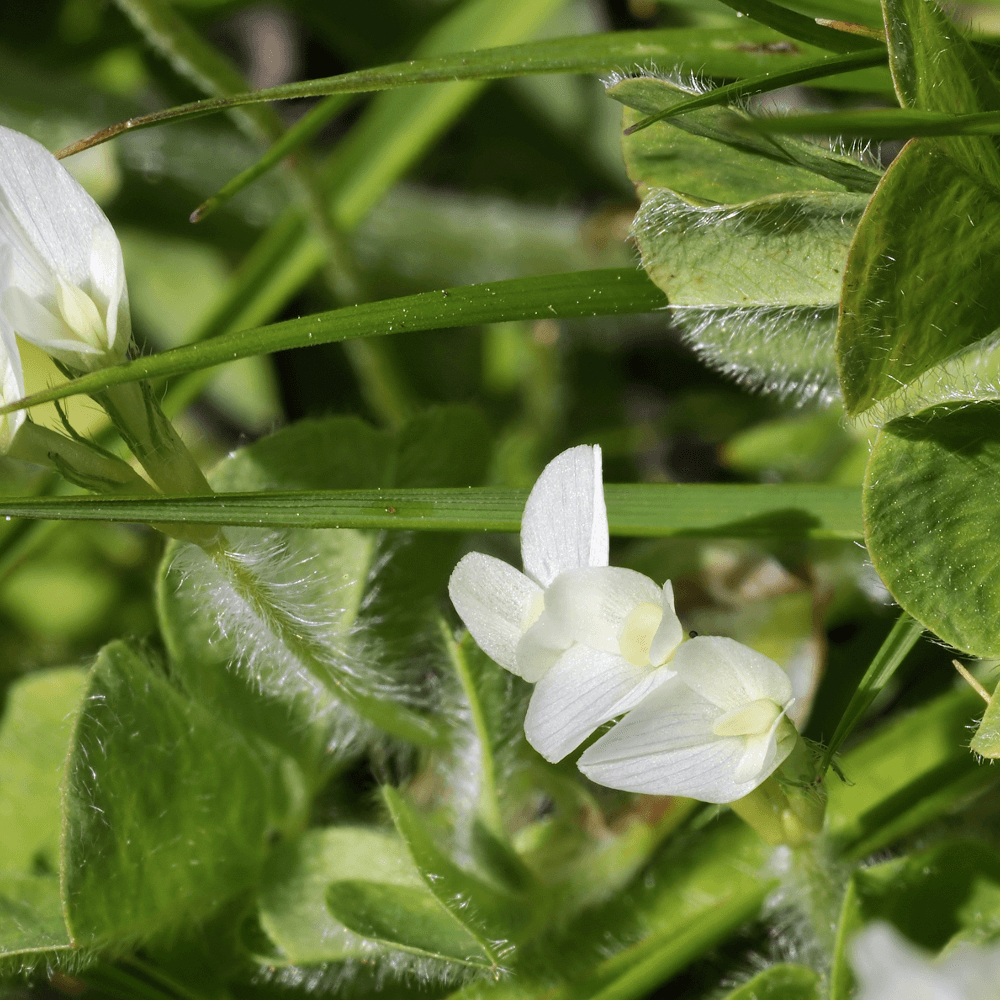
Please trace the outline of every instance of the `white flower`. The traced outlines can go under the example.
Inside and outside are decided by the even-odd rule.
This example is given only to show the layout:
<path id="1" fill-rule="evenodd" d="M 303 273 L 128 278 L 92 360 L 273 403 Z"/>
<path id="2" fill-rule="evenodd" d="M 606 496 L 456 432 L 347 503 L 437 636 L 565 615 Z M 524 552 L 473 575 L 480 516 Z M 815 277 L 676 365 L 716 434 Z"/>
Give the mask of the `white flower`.
<path id="1" fill-rule="evenodd" d="M 544 470 L 530 493 L 522 519 L 521 546 L 524 574 L 498 559 L 475 552 L 463 557 L 450 577 L 449 592 L 454 606 L 480 647 L 502 666 L 536 684 L 525 719 L 525 733 L 530 744 L 549 761 L 561 760 L 603 723 L 626 712 L 674 674 L 668 662 L 683 639 L 669 581 L 662 588 L 638 572 L 608 566 L 608 532 L 599 446 L 578 446 L 558 455 Z"/>
<path id="2" fill-rule="evenodd" d="M 977 947 L 971 944 L 960 944 L 942 958 L 936 958 L 910 944 L 892 925 L 879 921 L 869 925 L 855 937 L 852 947 L 852 964 L 858 984 L 855 1000 L 993 1000 L 997 997 L 1000 978 L 1000 947 Z"/>
<path id="3" fill-rule="evenodd" d="M 74 369 L 95 369 L 123 359 L 132 336 L 121 248 L 111 225 L 95 202 L 45 147 L 21 133 L 0 126 L 0 331 L 12 345 L 14 332 Z"/>
<path id="4" fill-rule="evenodd" d="M 13 336 L 0 326 L 0 405 L 6 405 L 24 397 L 24 385 L 22 367 L 19 353 Z M 25 411 L 20 410 L 0 416 L 0 455 L 5 454 L 9 448 L 14 435 L 25 419 Z"/>
<path id="5" fill-rule="evenodd" d="M 676 675 L 657 689 L 581 756 L 577 766 L 593 781 L 613 788 L 659 795 L 680 795 L 716 803 L 732 802 L 752 792 L 789 756 L 799 735 L 785 715 L 793 702 L 791 682 L 782 668 L 767 657 L 729 638 L 696 637 L 680 646 L 670 663 Z"/>

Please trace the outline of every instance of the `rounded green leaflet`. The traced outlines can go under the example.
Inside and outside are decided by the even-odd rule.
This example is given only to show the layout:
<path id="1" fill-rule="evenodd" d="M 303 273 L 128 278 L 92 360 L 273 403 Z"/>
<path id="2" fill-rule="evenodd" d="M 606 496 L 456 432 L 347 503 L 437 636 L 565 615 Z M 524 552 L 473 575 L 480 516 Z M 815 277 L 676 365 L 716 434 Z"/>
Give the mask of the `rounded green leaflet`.
<path id="1" fill-rule="evenodd" d="M 986 658 L 1000 656 L 1000 581 L 996 543 L 1000 528 L 1000 402 L 948 403 L 888 423 L 879 435 L 871 456 L 862 497 L 868 547 L 875 568 L 899 605 L 948 643 L 965 652 Z"/>

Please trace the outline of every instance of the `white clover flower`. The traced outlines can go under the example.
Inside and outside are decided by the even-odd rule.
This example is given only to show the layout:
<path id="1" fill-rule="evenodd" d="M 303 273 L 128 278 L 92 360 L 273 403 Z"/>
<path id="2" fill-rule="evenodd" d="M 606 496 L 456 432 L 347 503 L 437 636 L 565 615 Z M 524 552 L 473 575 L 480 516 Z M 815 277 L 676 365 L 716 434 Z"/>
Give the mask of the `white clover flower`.
<path id="1" fill-rule="evenodd" d="M 793 702 L 790 678 L 776 662 L 746 646 L 728 638 L 699 636 L 681 644 L 670 663 L 675 675 L 633 709 L 614 728 L 586 750 L 577 763 L 581 771 L 596 783 L 623 790 L 662 795 L 679 795 L 716 803 L 731 803 L 751 793 L 781 765 L 794 748 L 798 735 L 786 714 Z"/>
<path id="2" fill-rule="evenodd" d="M 94 200 L 43 145 L 20 133 L 0 126 L 0 331 L 13 346 L 13 332 L 74 369 L 95 369 L 123 359 L 132 335 L 121 248 L 112 226 Z"/>
<path id="3" fill-rule="evenodd" d="M 561 760 L 603 723 L 628 711 L 675 673 L 667 665 L 683 638 L 669 581 L 662 588 L 638 572 L 608 566 L 608 532 L 599 446 L 578 446 L 558 455 L 544 470 L 530 493 L 522 520 L 521 545 L 524 574 L 503 561 L 476 552 L 463 557 L 450 577 L 449 592 L 454 606 L 479 646 L 503 667 L 536 684 L 525 719 L 525 734 L 531 745 L 549 761 Z"/>
<path id="4" fill-rule="evenodd" d="M 852 965 L 858 984 L 855 1000 L 988 1000 L 996 1000 L 1000 979 L 1000 947 L 978 947 L 971 944 L 961 944 L 952 949 L 943 957 L 937 958 L 913 946 L 889 923 L 878 921 L 870 924 L 854 938 L 851 950 Z"/>

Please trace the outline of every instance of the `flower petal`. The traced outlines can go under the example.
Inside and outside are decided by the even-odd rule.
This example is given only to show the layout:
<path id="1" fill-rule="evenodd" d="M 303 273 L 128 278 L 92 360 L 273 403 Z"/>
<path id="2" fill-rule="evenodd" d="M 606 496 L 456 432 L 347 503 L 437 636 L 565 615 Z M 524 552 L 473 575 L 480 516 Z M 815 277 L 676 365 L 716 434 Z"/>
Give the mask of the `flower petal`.
<path id="1" fill-rule="evenodd" d="M 662 589 L 643 574 L 625 568 L 604 566 L 600 567 L 568 570 L 558 576 L 547 590 L 545 596 L 546 610 L 575 640 L 607 653 L 620 654 L 620 636 L 626 619 L 639 604 L 650 603 L 659 606 L 662 599 Z"/>
<path id="2" fill-rule="evenodd" d="M 582 743 L 598 726 L 627 710 L 649 690 L 650 670 L 629 664 L 623 657 L 598 651 L 577 643 L 564 653 L 536 684 L 525 719 L 525 734 L 530 744 L 546 759 L 553 762 L 560 760 Z M 643 689 L 637 698 L 632 697 L 637 688 Z"/>
<path id="3" fill-rule="evenodd" d="M 548 587 L 559 574 L 569 569 L 593 566 L 607 566 L 609 541 L 599 446 L 577 446 L 561 453 L 546 466 L 529 495 L 522 518 L 521 539 L 522 559 L 525 573 L 543 587 Z"/>
<path id="4" fill-rule="evenodd" d="M 915 947 L 891 925 L 883 921 L 874 921 L 855 937 L 851 946 L 851 963 L 858 982 L 857 1000 L 936 1000 L 940 998 L 955 998 L 975 995 L 965 991 L 958 976 L 950 975 L 949 970 L 936 966 L 931 955 Z M 969 949 L 992 955 L 995 964 L 997 949 Z M 966 951 L 960 959 L 967 963 L 972 956 Z"/>
<path id="5" fill-rule="evenodd" d="M 670 660 L 683 640 L 684 636 L 683 628 L 674 609 L 674 598 L 671 581 L 666 580 L 662 589 L 663 616 L 659 627 L 653 638 L 649 654 L 652 665 L 657 666 Z"/>
<path id="6" fill-rule="evenodd" d="M 14 252 L 14 265 L 11 282 L 36 298 L 51 295 L 50 277 L 54 273 L 91 294 L 102 291 L 107 300 L 112 287 L 96 288 L 91 259 L 95 232 L 102 231 L 118 246 L 111 224 L 93 199 L 46 148 L 28 136 L 0 126 L 0 241 L 11 244 Z M 116 263 L 121 260 L 119 248 Z"/>
<path id="7" fill-rule="evenodd" d="M 717 737 L 711 730 L 719 709 L 675 677 L 662 684 L 608 733 L 586 750 L 578 762 L 579 770 L 596 783 L 628 791 L 662 795 L 679 795 L 716 803 L 733 802 L 753 790 L 768 775 L 762 774 L 752 781 L 738 781 L 736 775 L 746 753 L 746 739 L 742 737 Z"/>
<path id="8" fill-rule="evenodd" d="M 573 640 L 548 613 L 544 610 L 538 620 L 533 623 L 522 636 L 516 647 L 516 664 L 513 670 L 526 680 L 533 683 L 539 681 L 566 650 L 573 644 Z"/>
<path id="9" fill-rule="evenodd" d="M 526 576 L 504 561 L 476 552 L 465 555 L 458 563 L 449 580 L 449 595 L 460 617 L 480 647 L 501 666 L 516 673 L 516 649 L 534 602 L 542 596 L 542 590 Z"/>
<path id="10" fill-rule="evenodd" d="M 674 654 L 671 665 L 686 685 L 724 712 L 729 712 L 761 699 L 769 699 L 784 708 L 792 696 L 791 683 L 786 673 L 773 660 L 734 640 L 722 637 L 698 636 L 682 644 Z"/>

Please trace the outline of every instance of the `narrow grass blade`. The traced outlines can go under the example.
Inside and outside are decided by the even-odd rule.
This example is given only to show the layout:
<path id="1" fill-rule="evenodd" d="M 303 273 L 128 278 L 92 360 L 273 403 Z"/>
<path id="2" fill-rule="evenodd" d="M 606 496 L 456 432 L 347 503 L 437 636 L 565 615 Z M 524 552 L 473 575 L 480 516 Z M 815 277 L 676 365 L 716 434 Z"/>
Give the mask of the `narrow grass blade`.
<path id="1" fill-rule="evenodd" d="M 113 385 L 205 369 L 248 356 L 363 337 L 529 319 L 553 319 L 654 311 L 667 305 L 666 298 L 641 270 L 609 269 L 510 280 L 425 293 L 343 308 L 254 329 L 239 331 L 97 371 L 14 403 L 13 410 L 80 393 L 92 393 Z"/>
<path id="2" fill-rule="evenodd" d="M 882 48 L 848 53 L 840 56 L 828 57 L 786 72 L 770 72 L 715 89 L 701 96 L 675 104 L 647 117 L 624 130 L 624 134 L 630 135 L 664 119 L 676 117 L 691 111 L 720 104 L 730 103 L 740 98 L 772 91 L 779 88 L 816 80 L 851 70 L 871 67 L 887 63 L 887 53 Z"/>
<path id="3" fill-rule="evenodd" d="M 907 613 L 903 611 L 899 619 L 885 640 L 859 684 L 838 725 L 823 756 L 820 773 L 824 774 L 840 747 L 877 696 L 889 681 L 924 631 L 924 627 Z"/>
<path id="4" fill-rule="evenodd" d="M 743 14 L 792 38 L 833 52 L 847 52 L 884 46 L 885 42 L 879 42 L 862 35 L 839 31 L 818 23 L 811 18 L 766 0 L 721 0 L 728 6 Z"/>
<path id="5" fill-rule="evenodd" d="M 190 221 L 196 224 L 221 207 L 277 164 L 311 139 L 337 114 L 348 104 L 351 95 L 336 94 L 327 98 L 311 109 L 275 143 L 270 148 L 256 163 L 235 177 L 191 213 Z"/>
<path id="6" fill-rule="evenodd" d="M 360 528 L 452 531 L 519 531 L 527 490 L 497 488 L 411 489 L 270 492 L 129 498 L 104 496 L 0 498 L 0 516 L 104 521 L 198 523 L 273 528 Z M 617 536 L 648 537 L 769 537 L 859 539 L 863 534 L 858 488 L 807 484 L 633 484 L 605 486 L 610 532 Z"/>
<path id="7" fill-rule="evenodd" d="M 310 80 L 227 97 L 197 101 L 137 117 L 113 125 L 60 150 L 58 157 L 70 156 L 126 132 L 223 111 L 228 108 L 270 101 L 378 91 L 419 84 L 471 80 L 490 80 L 529 75 L 561 73 L 597 73 L 637 67 L 667 66 L 700 72 L 713 76 L 749 76 L 759 74 L 768 66 L 785 70 L 815 59 L 819 52 L 805 52 L 793 46 L 781 49 L 782 36 L 765 27 L 749 24 L 731 28 L 693 28 L 622 32 L 538 41 L 421 58 L 321 79 Z M 817 36 L 855 39 L 838 51 L 848 52 L 863 48 L 865 40 L 821 27 L 803 17 L 816 28 Z M 885 85 L 873 78 L 866 83 L 885 91 Z M 828 44 L 817 47 L 829 51 Z"/>
<path id="8" fill-rule="evenodd" d="M 990 135 L 1000 134 L 1000 111 L 989 111 L 963 114 L 952 114 L 914 109 L 886 109 L 880 110 L 792 115 L 785 117 L 758 118 L 742 127 L 765 133 L 824 135 L 839 135 L 883 140 L 904 139 L 927 136 Z"/>

